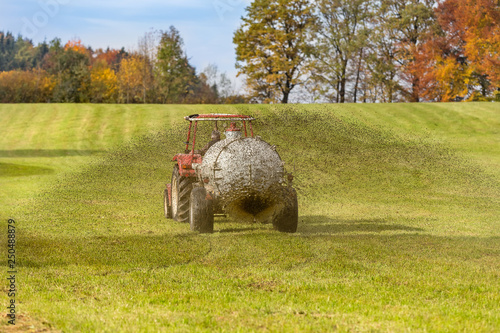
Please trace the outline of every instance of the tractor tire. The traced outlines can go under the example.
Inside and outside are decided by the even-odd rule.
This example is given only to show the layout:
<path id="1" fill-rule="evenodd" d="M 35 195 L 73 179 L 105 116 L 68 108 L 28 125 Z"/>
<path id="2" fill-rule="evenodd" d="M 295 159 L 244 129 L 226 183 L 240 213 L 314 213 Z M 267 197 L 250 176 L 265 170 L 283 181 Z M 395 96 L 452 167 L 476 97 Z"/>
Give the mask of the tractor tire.
<path id="1" fill-rule="evenodd" d="M 298 205 L 297 194 L 294 188 L 283 188 L 283 199 L 285 202 L 285 207 L 278 215 L 274 217 L 273 222 L 273 228 L 281 232 L 294 233 L 297 231 L 298 221 Z"/>
<path id="2" fill-rule="evenodd" d="M 191 191 L 190 198 L 190 202 L 189 219 L 190 227 L 192 231 L 197 231 L 201 233 L 212 233 L 213 231 L 214 218 L 213 209 L 213 200 L 207 198 L 207 194 L 205 188 L 201 187 L 196 187 Z"/>
<path id="3" fill-rule="evenodd" d="M 168 191 L 166 188 L 164 191 L 164 212 L 165 218 L 169 219 L 172 217 L 171 206 L 169 206 Z"/>
<path id="4" fill-rule="evenodd" d="M 172 176 L 171 187 L 172 204 L 171 205 L 171 215 L 174 220 L 180 222 L 187 223 L 189 218 L 189 203 L 193 180 L 191 178 L 183 177 L 179 174 L 179 169 L 177 164 L 173 170 Z"/>

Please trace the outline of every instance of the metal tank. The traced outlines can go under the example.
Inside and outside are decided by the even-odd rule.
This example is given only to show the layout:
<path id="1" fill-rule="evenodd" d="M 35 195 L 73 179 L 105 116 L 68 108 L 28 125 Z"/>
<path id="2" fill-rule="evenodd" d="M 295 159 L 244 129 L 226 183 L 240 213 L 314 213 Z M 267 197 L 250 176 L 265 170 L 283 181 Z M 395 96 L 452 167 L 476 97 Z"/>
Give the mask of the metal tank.
<path id="1" fill-rule="evenodd" d="M 216 143 L 207 151 L 199 168 L 199 173 L 206 189 L 214 194 L 218 202 L 228 214 L 240 219 L 264 222 L 270 219 L 277 209 L 282 209 L 281 189 L 284 176 L 284 164 L 275 148 L 258 137 L 241 137 L 241 131 L 228 129 L 226 133 L 226 139 Z"/>

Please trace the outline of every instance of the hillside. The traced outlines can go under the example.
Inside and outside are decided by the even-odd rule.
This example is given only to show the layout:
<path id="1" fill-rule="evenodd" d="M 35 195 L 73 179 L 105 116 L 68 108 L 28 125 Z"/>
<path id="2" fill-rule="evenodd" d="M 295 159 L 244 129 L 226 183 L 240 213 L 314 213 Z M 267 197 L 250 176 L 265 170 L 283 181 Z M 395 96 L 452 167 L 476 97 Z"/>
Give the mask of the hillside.
<path id="1" fill-rule="evenodd" d="M 21 324 L 67 331 L 267 331 L 405 331 L 494 331 L 500 329 L 499 283 L 500 241 L 500 105 L 495 103 L 445 104 L 238 106 L 192 106 L 42 105 L 0 105 L 0 116 L 8 128 L 0 139 L 1 202 L 7 209 L 0 218 L 14 218 L 18 222 L 19 292 Z M 205 111 L 256 115 L 255 132 L 276 146 L 289 171 L 293 172 L 299 196 L 299 226 L 296 235 L 275 233 L 269 225 L 239 223 L 228 218 L 216 219 L 214 235 L 191 234 L 189 227 L 163 218 L 161 191 L 170 178 L 173 155 L 183 149 L 186 125 L 181 116 Z M 0 300 L 7 304 L 6 294 Z"/>

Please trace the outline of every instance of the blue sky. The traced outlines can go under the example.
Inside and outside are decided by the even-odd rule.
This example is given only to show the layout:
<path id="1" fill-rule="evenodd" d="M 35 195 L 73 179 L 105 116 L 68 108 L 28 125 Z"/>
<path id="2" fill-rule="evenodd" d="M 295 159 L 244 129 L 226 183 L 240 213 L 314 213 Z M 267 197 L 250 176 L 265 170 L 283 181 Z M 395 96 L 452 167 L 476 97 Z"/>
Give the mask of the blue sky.
<path id="1" fill-rule="evenodd" d="M 85 45 L 91 45 L 94 49 L 107 47 L 116 48 L 124 47 L 129 50 L 136 49 L 139 38 L 152 29 L 166 30 L 173 24 L 184 38 L 185 48 L 191 63 L 200 72 L 208 63 L 213 63 L 234 78 L 237 72 L 234 67 L 235 61 L 234 45 L 232 41 L 233 32 L 240 26 L 240 19 L 245 13 L 245 7 L 250 4 L 250 0 L 115 0 L 0 0 L 0 30 L 13 32 L 16 36 L 19 33 L 33 40 L 35 44 L 45 39 L 49 41 L 58 36 L 63 42 L 75 38 L 80 38 Z"/>

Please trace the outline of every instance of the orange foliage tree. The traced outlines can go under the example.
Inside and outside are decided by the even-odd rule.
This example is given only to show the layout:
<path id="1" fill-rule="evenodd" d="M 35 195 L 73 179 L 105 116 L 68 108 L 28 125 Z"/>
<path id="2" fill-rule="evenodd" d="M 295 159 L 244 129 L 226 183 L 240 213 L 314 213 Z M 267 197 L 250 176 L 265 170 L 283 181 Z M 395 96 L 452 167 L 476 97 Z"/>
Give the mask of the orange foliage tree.
<path id="1" fill-rule="evenodd" d="M 91 79 L 91 84 L 90 91 L 91 101 L 99 103 L 114 103 L 117 101 L 118 93 L 118 81 L 117 76 L 115 73 L 104 60 L 95 63 L 92 68 L 90 73 Z"/>
<path id="2" fill-rule="evenodd" d="M 88 52 L 87 48 L 83 45 L 80 39 L 75 39 L 67 42 L 64 49 L 66 51 L 70 49 L 76 52 L 79 52 L 83 54 L 87 54 Z"/>
<path id="3" fill-rule="evenodd" d="M 494 91 L 500 89 L 500 6 L 496 0 L 446 0 L 439 3 L 436 12 L 437 18 L 443 33 L 437 36 L 431 36 L 423 46 L 421 56 L 422 62 L 427 64 L 428 71 L 422 75 L 429 85 L 424 93 L 429 100 L 446 101 L 466 99 L 470 100 L 485 99 Z"/>
<path id="4" fill-rule="evenodd" d="M 103 50 L 99 48 L 93 54 L 93 64 L 95 64 L 101 61 L 103 61 L 107 63 L 111 69 L 117 71 L 119 67 L 119 65 L 123 57 L 127 54 L 124 49 L 120 50 L 114 49 L 109 49 Z"/>
<path id="5" fill-rule="evenodd" d="M 148 64 L 140 55 L 132 55 L 121 60 L 120 65 L 120 69 L 117 75 L 120 99 L 120 101 L 125 103 L 144 102 L 146 94 L 144 82 L 145 75 L 149 75 L 150 71 Z"/>
<path id="6" fill-rule="evenodd" d="M 14 70 L 12 71 L 0 72 L 0 103 L 39 103 L 50 102 L 52 98 L 54 89 L 56 85 L 56 81 L 53 76 L 49 75 L 46 71 L 39 69 L 33 69 L 35 70 L 26 71 Z"/>

